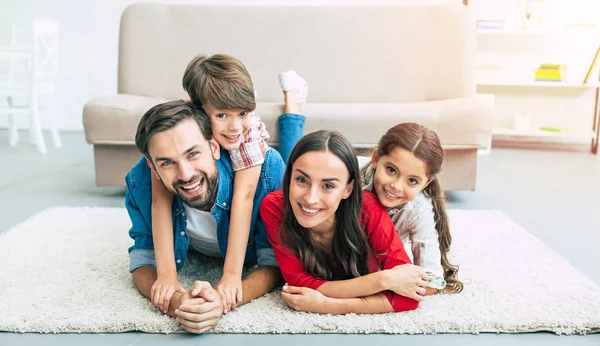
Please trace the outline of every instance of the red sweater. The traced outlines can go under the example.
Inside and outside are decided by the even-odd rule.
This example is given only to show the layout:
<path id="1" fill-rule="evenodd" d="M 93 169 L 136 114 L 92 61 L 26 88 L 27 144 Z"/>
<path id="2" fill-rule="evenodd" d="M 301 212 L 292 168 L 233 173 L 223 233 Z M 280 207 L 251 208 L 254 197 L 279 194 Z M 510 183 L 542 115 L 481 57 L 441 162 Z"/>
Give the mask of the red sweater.
<path id="1" fill-rule="evenodd" d="M 362 211 L 360 221 L 373 253 L 378 254 L 369 264 L 370 271 L 375 272 L 381 269 L 390 269 L 396 266 L 411 262 L 405 251 L 404 247 L 385 208 L 373 193 L 365 191 L 363 195 Z M 273 247 L 274 253 L 284 279 L 291 286 L 307 287 L 315 290 L 327 281 L 316 278 L 307 272 L 299 258 L 281 241 L 280 232 L 283 215 L 283 194 L 281 190 L 268 194 L 263 200 L 260 206 L 260 214 L 266 228 L 268 239 Z M 416 309 L 418 305 L 417 301 L 394 293 L 390 291 L 383 291 L 396 312 Z"/>

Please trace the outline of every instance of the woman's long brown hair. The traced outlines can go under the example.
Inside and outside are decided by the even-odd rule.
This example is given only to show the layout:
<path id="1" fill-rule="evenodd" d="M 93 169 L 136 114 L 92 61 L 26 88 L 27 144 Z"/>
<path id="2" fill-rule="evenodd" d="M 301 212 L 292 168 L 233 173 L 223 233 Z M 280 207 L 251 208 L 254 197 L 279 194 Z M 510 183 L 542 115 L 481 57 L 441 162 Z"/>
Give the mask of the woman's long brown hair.
<path id="1" fill-rule="evenodd" d="M 458 280 L 458 273 L 459 267 L 450 263 L 446 257 L 452 242 L 448 218 L 445 206 L 445 196 L 437 178 L 442 168 L 444 153 L 439 138 L 435 132 L 421 125 L 414 123 L 401 123 L 391 128 L 383 135 L 378 144 L 376 151 L 377 157 L 388 155 L 398 146 L 411 152 L 419 159 L 426 163 L 427 167 L 428 183 L 423 192 L 432 202 L 441 255 L 441 262 L 444 272 L 444 278 L 447 284 L 444 290 L 451 293 L 461 292 L 464 284 Z M 361 173 L 364 182 L 370 182 L 375 172 L 369 164 Z"/>
<path id="2" fill-rule="evenodd" d="M 300 259 L 308 273 L 322 280 L 339 280 L 353 278 L 365 275 L 369 273 L 368 261 L 371 254 L 369 244 L 359 221 L 362 208 L 362 195 L 357 157 L 352 146 L 346 138 L 338 132 L 321 130 L 304 136 L 295 146 L 291 153 L 287 163 L 283 184 L 284 207 L 283 220 L 280 230 L 281 238 L 286 246 L 292 250 Z M 293 213 L 289 199 L 289 190 L 293 164 L 301 155 L 313 151 L 329 151 L 342 160 L 349 172 L 349 179 L 346 183 L 353 184 L 353 190 L 349 197 L 341 200 L 335 214 L 336 222 L 332 246 L 332 256 L 330 257 L 311 240 L 310 231 L 299 224 Z M 339 267 L 342 271 L 341 276 L 335 276 L 334 269 Z"/>

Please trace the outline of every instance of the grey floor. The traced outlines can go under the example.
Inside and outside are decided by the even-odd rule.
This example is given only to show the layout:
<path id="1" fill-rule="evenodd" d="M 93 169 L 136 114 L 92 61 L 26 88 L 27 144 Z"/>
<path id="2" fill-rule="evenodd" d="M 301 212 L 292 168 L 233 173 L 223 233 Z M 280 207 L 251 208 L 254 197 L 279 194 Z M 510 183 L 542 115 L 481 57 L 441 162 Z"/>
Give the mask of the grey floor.
<path id="1" fill-rule="evenodd" d="M 542 240 L 583 273 L 600 283 L 600 258 L 597 254 L 600 241 L 600 159 L 585 152 L 538 151 L 507 149 L 494 149 L 490 155 L 480 157 L 477 191 L 451 193 L 449 207 L 456 209 L 499 209 Z M 53 148 L 48 137 L 49 151 L 43 156 L 24 141 L 16 148 L 8 148 L 8 133 L 0 129 L 0 233 L 40 211 L 51 206 L 123 206 L 124 189 L 120 188 L 99 188 L 94 185 L 92 148 L 86 144 L 82 133 L 63 133 L 64 148 L 58 150 Z M 225 345 L 243 343 L 263 346 L 343 343 L 349 346 L 369 343 L 381 345 L 417 344 L 438 345 L 502 345 L 506 344 L 557 345 L 600 345 L 600 334 L 584 336 L 557 336 L 550 333 L 458 335 L 205 335 L 161 335 L 138 333 L 108 334 L 63 334 L 51 335 L 0 333 L 0 345 L 140 345 L 194 345 L 198 344 Z M 507 250 L 507 256 L 516 255 Z M 24 132 L 21 138 L 28 138 Z"/>

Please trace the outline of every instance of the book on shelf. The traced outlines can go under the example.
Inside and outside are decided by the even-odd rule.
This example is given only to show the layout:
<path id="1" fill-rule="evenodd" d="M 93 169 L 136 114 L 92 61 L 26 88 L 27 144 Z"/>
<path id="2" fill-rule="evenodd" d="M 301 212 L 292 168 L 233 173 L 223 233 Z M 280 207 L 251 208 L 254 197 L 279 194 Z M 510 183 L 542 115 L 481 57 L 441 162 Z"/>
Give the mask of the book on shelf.
<path id="1" fill-rule="evenodd" d="M 541 63 L 539 69 L 566 69 L 566 65 L 564 64 L 557 64 Z"/>
<path id="2" fill-rule="evenodd" d="M 566 70 L 567 68 L 565 64 L 558 64 L 542 63 L 539 68 L 534 71 L 534 77 L 535 81 L 554 81 L 561 82 L 565 80 L 566 74 Z"/>
<path id="3" fill-rule="evenodd" d="M 503 20 L 477 20 L 476 24 L 478 29 L 487 30 L 502 30 L 506 28 L 506 22 Z"/>
<path id="4" fill-rule="evenodd" d="M 564 133 L 572 132 L 572 130 L 568 128 L 563 128 L 555 126 L 540 126 L 539 129 L 540 131 L 545 132 Z"/>
<path id="5" fill-rule="evenodd" d="M 565 25 L 565 29 L 568 30 L 578 29 L 581 30 L 588 30 L 592 29 L 593 30 L 598 29 L 598 23 L 566 23 Z"/>

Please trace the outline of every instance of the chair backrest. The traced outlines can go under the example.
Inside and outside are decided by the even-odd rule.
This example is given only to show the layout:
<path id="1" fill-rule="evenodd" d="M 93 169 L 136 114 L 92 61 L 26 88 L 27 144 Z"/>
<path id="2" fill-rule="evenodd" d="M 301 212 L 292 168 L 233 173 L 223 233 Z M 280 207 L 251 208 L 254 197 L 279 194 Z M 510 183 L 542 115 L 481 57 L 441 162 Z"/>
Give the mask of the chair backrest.
<path id="1" fill-rule="evenodd" d="M 12 49 L 14 49 L 16 53 L 26 48 L 17 44 L 17 28 L 15 24 L 13 24 L 9 43 L 6 47 L 8 51 L 9 55 L 2 55 L 0 63 L 2 68 L 6 73 L 1 75 L 0 82 L 8 89 L 20 89 L 26 86 L 31 85 L 33 76 L 32 69 L 33 61 L 32 63 L 31 56 L 29 59 L 25 59 L 21 56 L 13 55 L 10 54 Z"/>
<path id="2" fill-rule="evenodd" d="M 8 63 L 8 66 L 6 82 L 11 83 L 14 81 L 16 66 L 15 67 L 15 62 L 12 58 Z M 13 47 L 16 46 L 16 25 L 12 23 L 11 39 L 10 37 L 9 47 Z"/>
<path id="3" fill-rule="evenodd" d="M 32 24 L 33 26 L 33 50 L 34 72 L 34 81 L 46 81 L 50 82 L 55 80 L 58 71 L 59 61 L 58 51 L 59 39 L 59 25 L 56 21 L 44 19 L 34 19 Z"/>

